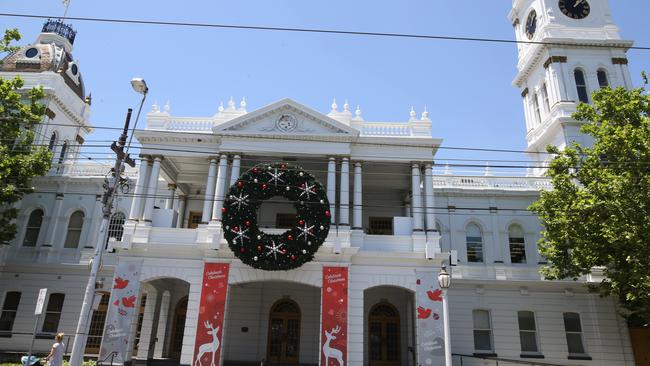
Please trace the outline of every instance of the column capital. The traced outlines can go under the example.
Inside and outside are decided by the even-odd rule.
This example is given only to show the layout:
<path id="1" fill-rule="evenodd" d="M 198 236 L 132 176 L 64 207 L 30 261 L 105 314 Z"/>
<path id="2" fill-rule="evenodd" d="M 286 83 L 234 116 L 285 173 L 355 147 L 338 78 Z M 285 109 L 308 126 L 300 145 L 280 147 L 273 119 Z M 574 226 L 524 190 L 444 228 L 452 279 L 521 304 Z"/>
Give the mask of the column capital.
<path id="1" fill-rule="evenodd" d="M 207 157 L 206 160 L 210 163 L 214 162 L 216 164 L 217 160 L 218 162 L 219 156 L 217 155 L 211 155 Z"/>
<path id="2" fill-rule="evenodd" d="M 173 183 L 169 183 L 167 186 L 169 190 L 175 190 L 177 189 L 177 185 Z"/>
<path id="3" fill-rule="evenodd" d="M 233 154 L 233 159 L 240 159 L 242 154 L 238 153 L 234 153 L 236 154 Z"/>
<path id="4" fill-rule="evenodd" d="M 152 157 L 155 163 L 156 161 L 159 162 L 160 162 L 165 158 L 161 155 L 154 155 L 156 156 L 152 156 Z"/>
<path id="5" fill-rule="evenodd" d="M 360 161 L 354 161 L 353 163 L 354 167 L 359 167 L 359 169 L 362 165 L 362 162 Z"/>
<path id="6" fill-rule="evenodd" d="M 344 162 L 348 162 L 349 160 L 349 158 L 344 156 L 341 160 Z"/>
<path id="7" fill-rule="evenodd" d="M 421 166 L 421 162 L 411 162 L 411 167 L 413 168 L 417 168 L 418 170 Z"/>
<path id="8" fill-rule="evenodd" d="M 227 159 L 228 157 L 227 153 L 220 153 L 219 156 L 220 159 Z"/>
<path id="9" fill-rule="evenodd" d="M 327 160 L 332 161 L 336 161 L 336 157 L 332 156 L 331 156 L 327 158 L 329 159 Z"/>

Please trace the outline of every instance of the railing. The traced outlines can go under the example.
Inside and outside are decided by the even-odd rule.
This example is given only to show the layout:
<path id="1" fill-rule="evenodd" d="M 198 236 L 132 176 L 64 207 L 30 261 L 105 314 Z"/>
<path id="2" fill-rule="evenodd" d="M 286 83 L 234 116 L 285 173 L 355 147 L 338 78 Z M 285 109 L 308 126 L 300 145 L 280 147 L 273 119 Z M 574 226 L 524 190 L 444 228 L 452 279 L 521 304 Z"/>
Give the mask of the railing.
<path id="1" fill-rule="evenodd" d="M 534 177 L 496 177 L 474 176 L 464 176 L 448 175 L 450 176 L 433 175 L 433 183 L 435 188 L 466 188 L 489 189 L 524 190 L 550 190 L 552 187 L 550 180 L 546 178 Z"/>
<path id="2" fill-rule="evenodd" d="M 200 131 L 211 132 L 214 125 L 215 124 L 213 120 L 189 119 L 172 119 L 165 123 L 164 129 L 172 131 Z"/>
<path id="3" fill-rule="evenodd" d="M 412 131 L 410 126 L 403 124 L 377 123 L 365 123 L 360 126 L 360 131 L 361 135 L 374 136 L 412 136 Z"/>
<path id="4" fill-rule="evenodd" d="M 455 365 L 463 366 L 482 365 L 480 366 L 492 365 L 497 366 L 520 365 L 543 366 L 566 366 L 566 365 L 542 362 L 531 360 L 522 360 L 502 358 L 494 356 L 474 354 L 475 355 L 469 355 L 452 353 L 452 358 Z M 459 363 L 456 362 L 458 359 Z"/>
<path id="5" fill-rule="evenodd" d="M 72 29 L 71 25 L 65 24 L 60 20 L 54 20 L 48 19 L 46 23 L 44 24 L 42 29 L 42 33 L 54 33 L 66 38 L 71 44 L 73 44 L 76 36 L 76 32 Z"/>

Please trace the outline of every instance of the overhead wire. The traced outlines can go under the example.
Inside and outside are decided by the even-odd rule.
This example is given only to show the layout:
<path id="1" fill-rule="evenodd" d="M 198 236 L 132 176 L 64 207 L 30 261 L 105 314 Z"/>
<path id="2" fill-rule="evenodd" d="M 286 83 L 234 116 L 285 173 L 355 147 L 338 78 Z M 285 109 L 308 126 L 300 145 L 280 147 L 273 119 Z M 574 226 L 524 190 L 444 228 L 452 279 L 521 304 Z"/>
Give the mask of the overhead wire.
<path id="1" fill-rule="evenodd" d="M 189 22 L 135 19 L 86 17 L 79 16 L 73 17 L 67 16 L 66 21 L 77 21 L 107 23 L 148 25 L 184 27 L 212 28 L 284 32 L 326 34 L 354 36 L 363 36 L 397 38 L 405 38 L 431 40 L 462 41 L 469 42 L 540 45 L 563 46 L 586 46 L 596 48 L 616 48 L 634 50 L 649 51 L 650 47 L 642 46 L 632 46 L 613 44 L 587 44 L 576 42 L 552 42 L 528 40 L 517 40 L 497 38 L 459 36 L 450 36 L 406 33 L 343 30 L 320 28 L 285 27 L 233 24 Z M 16 13 L 0 13 L 0 16 L 39 19 L 61 18 L 55 15 L 47 15 Z"/>

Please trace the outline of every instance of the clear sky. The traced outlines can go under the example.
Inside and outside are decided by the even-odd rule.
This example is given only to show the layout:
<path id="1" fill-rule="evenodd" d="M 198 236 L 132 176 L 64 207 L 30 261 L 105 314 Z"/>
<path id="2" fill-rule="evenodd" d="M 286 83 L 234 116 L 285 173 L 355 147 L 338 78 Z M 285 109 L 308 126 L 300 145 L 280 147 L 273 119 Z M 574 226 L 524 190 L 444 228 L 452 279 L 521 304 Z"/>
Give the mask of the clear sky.
<path id="1" fill-rule="evenodd" d="M 444 139 L 443 146 L 524 150 L 525 146 L 525 128 L 520 92 L 511 86 L 517 60 L 516 45 L 336 35 L 101 23 L 76 21 L 72 24 L 78 32 L 73 53 L 79 63 L 87 91 L 93 94 L 92 123 L 98 126 L 122 126 L 126 109 L 137 105 L 140 97 L 130 89 L 129 80 L 135 76 L 144 76 L 151 90 L 145 110 L 155 101 L 162 105 L 169 100 L 173 116 L 209 116 L 216 112 L 220 101 L 246 96 L 249 111 L 288 96 L 325 114 L 329 111 L 332 98 L 336 96 L 340 107 L 347 98 L 353 109 L 359 104 L 367 121 L 406 121 L 412 104 L 419 115 L 426 104 L 433 122 L 433 136 Z M 514 39 L 513 29 L 506 17 L 511 7 L 510 0 L 453 0 L 353 1 L 331 0 L 143 1 L 133 0 L 92 1 L 72 0 L 68 14 L 72 16 L 335 29 L 349 30 Z M 650 33 L 647 28 L 650 0 L 610 0 L 615 22 L 621 27 L 623 37 L 634 40 L 637 46 L 650 46 Z M 63 6 L 59 0 L 1 0 L 0 12 L 62 16 Z M 0 28 L 18 27 L 24 36 L 23 43 L 33 42 L 44 20 L 0 17 Z M 524 155 L 442 150 L 437 155 L 438 164 L 452 158 L 525 160 Z M 633 51 L 628 54 L 633 81 L 641 86 L 640 71 L 650 69 L 650 51 Z M 118 133 L 99 130 L 87 140 L 115 140 Z"/>

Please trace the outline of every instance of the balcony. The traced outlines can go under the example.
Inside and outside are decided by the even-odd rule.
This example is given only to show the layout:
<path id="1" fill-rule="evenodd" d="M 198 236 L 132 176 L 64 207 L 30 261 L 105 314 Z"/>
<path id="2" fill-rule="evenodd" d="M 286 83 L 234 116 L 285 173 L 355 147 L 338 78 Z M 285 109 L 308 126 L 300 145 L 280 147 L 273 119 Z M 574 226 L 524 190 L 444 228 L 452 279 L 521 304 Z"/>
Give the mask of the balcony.
<path id="1" fill-rule="evenodd" d="M 46 23 L 42 26 L 42 33 L 53 33 L 63 37 L 67 39 L 71 45 L 73 44 L 76 36 L 76 31 L 68 24 L 63 23 L 62 20 L 54 20 L 48 19 Z"/>

